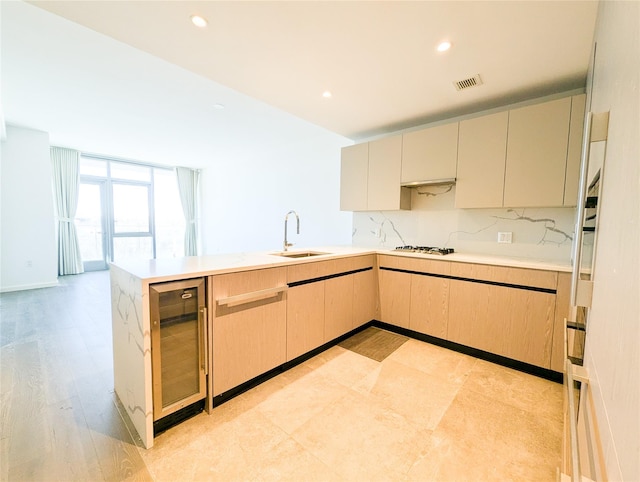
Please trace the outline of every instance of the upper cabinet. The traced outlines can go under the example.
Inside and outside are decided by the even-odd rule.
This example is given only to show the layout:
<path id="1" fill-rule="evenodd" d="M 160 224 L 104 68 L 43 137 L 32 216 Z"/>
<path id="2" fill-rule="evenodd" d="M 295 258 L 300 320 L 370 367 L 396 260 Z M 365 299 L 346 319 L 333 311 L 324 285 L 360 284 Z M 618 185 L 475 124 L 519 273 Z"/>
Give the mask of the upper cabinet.
<path id="1" fill-rule="evenodd" d="M 455 208 L 546 207 L 576 206 L 586 96 L 581 94 L 457 122 L 415 131 L 345 148 L 342 152 L 341 209 L 354 211 L 410 209 L 410 195 L 407 186 L 435 180 L 456 179 Z"/>
<path id="2" fill-rule="evenodd" d="M 410 209 L 410 191 L 400 187 L 402 143 L 402 136 L 393 136 L 366 143 L 342 148 L 341 179 L 341 198 L 340 209 L 347 211 L 368 211 Z"/>
<path id="3" fill-rule="evenodd" d="M 369 149 L 369 143 L 363 143 L 342 148 L 341 159 L 340 209 L 344 211 L 362 211 L 367 210 L 368 157 Z"/>
<path id="4" fill-rule="evenodd" d="M 410 193 L 400 187 L 402 144 L 402 136 L 393 136 L 369 142 L 369 164 L 367 205 L 368 210 L 394 210 L 410 208 Z"/>
<path id="5" fill-rule="evenodd" d="M 547 207 L 563 206 L 564 200 L 564 186 L 571 111 L 571 98 L 567 97 L 553 101 L 512 110 L 509 113 L 509 123 L 503 206 L 508 207 L 522 207 L 526 206 Z"/>
<path id="6" fill-rule="evenodd" d="M 586 94 L 572 96 L 570 127 L 569 132 L 569 141 L 566 167 L 564 197 L 564 206 L 577 206 L 580 165 L 583 135 L 583 129 L 585 113 Z"/>
<path id="7" fill-rule="evenodd" d="M 485 208 L 502 207 L 503 199 L 507 136 L 509 113 L 505 111 L 460 122 L 459 133 L 458 160 L 455 204 L 456 208 Z"/>
<path id="8" fill-rule="evenodd" d="M 456 178 L 456 166 L 458 155 L 458 122 L 420 130 L 404 134 L 402 138 L 402 161 L 401 180 L 402 184 Z"/>
<path id="9" fill-rule="evenodd" d="M 585 99 L 585 94 L 573 96 L 467 120 L 460 122 L 458 154 L 458 165 L 455 204 L 457 208 L 538 207 L 576 206 Z"/>

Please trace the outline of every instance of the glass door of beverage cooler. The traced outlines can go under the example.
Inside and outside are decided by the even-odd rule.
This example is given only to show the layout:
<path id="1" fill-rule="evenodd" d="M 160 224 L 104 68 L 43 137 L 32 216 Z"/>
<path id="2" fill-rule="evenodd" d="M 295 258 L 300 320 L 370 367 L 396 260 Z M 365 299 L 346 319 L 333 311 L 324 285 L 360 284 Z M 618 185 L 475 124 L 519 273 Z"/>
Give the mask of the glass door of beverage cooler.
<path id="1" fill-rule="evenodd" d="M 151 285 L 150 292 L 154 421 L 158 420 L 205 398 L 206 394 L 206 380 L 207 370 L 205 284 L 204 279 L 195 279 L 176 282 L 162 283 Z"/>

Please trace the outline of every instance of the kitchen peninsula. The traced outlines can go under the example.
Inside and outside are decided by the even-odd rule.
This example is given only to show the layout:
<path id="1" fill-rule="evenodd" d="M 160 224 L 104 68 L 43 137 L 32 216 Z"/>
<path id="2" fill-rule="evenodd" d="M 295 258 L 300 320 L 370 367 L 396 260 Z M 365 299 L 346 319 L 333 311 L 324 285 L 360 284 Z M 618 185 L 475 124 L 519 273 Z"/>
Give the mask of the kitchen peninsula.
<path id="1" fill-rule="evenodd" d="M 442 255 L 350 247 L 321 247 L 306 251 L 246 253 L 125 262 L 111 265 L 111 280 L 115 391 L 146 448 L 152 447 L 158 408 L 154 404 L 153 345 L 152 294 L 170 282 L 201 279 L 206 286 L 199 335 L 202 340 L 200 357 L 206 376 L 204 407 L 207 411 L 270 372 L 292 366 L 309 354 L 323 349 L 373 321 L 387 328 L 455 349 L 470 350 L 477 355 L 550 377 L 562 371 L 563 347 L 563 321 L 569 310 L 570 265 L 525 259 L 458 253 Z"/>

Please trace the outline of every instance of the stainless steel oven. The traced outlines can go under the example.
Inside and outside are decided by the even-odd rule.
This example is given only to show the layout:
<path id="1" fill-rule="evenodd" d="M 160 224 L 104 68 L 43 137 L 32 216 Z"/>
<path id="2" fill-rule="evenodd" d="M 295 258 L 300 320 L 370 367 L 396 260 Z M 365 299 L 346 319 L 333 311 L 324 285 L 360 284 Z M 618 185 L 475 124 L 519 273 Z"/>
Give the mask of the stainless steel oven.
<path id="1" fill-rule="evenodd" d="M 204 278 L 150 285 L 150 302 L 151 324 L 154 422 L 206 398 L 207 354 L 207 334 L 205 284 Z"/>

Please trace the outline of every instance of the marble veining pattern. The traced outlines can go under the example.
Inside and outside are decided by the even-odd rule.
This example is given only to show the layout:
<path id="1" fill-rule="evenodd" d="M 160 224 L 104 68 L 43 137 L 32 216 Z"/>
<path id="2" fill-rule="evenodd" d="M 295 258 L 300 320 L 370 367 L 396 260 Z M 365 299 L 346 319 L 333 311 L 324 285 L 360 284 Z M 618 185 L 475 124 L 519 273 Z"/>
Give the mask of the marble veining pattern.
<path id="1" fill-rule="evenodd" d="M 570 261 L 575 219 L 575 208 L 541 208 L 455 209 L 455 186 L 432 186 L 412 189 L 412 209 L 408 211 L 354 212 L 353 217 L 353 245 L 381 248 L 391 248 L 402 245 L 417 245 L 450 247 L 461 253 L 474 253 L 548 260 L 566 263 Z M 513 232 L 512 244 L 497 244 L 497 232 Z"/>
<path id="2" fill-rule="evenodd" d="M 432 197 L 439 196 L 446 194 L 452 191 L 455 185 L 448 185 L 446 186 L 435 186 L 427 188 L 425 187 L 421 190 L 417 188 L 417 195 L 420 196 Z"/>
<path id="3" fill-rule="evenodd" d="M 494 216 L 498 219 L 503 219 L 517 221 L 525 221 L 533 223 L 544 223 L 545 230 L 543 236 L 537 244 L 551 243 L 559 245 L 567 243 L 571 244 L 573 237 L 572 235 L 556 227 L 556 220 L 549 218 L 533 218 L 529 216 L 525 216 L 525 209 L 522 209 L 522 213 L 518 214 L 517 210 L 513 209 L 507 209 L 507 213 L 515 214 L 515 217 L 508 217 Z M 558 235 L 559 239 L 558 240 L 550 239 L 549 238 L 554 235 Z"/>
<path id="4" fill-rule="evenodd" d="M 153 416 L 151 374 L 151 340 L 148 320 L 144 321 L 145 305 L 148 312 L 148 302 L 142 294 L 142 284 L 139 279 L 115 266 L 111 266 L 112 312 L 113 318 L 114 376 L 115 390 L 145 446 L 150 447 L 153 443 Z"/>

